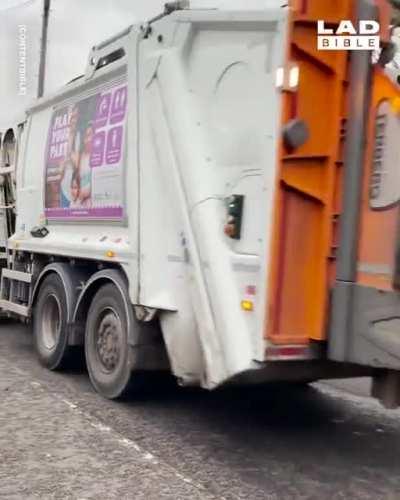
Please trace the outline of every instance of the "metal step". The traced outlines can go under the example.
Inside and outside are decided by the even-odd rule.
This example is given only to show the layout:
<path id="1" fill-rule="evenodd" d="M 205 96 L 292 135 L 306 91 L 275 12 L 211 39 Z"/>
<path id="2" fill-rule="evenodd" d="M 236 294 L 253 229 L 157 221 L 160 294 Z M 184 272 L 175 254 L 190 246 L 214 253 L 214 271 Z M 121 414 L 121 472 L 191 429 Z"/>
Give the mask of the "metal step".
<path id="1" fill-rule="evenodd" d="M 0 299 L 0 309 L 7 311 L 13 312 L 21 316 L 28 317 L 30 316 L 30 308 L 27 306 L 19 304 L 17 304 L 8 300 Z"/>
<path id="2" fill-rule="evenodd" d="M 27 283 L 31 283 L 32 279 L 32 274 L 20 271 L 13 270 L 5 268 L 2 271 L 2 277 L 11 280 L 22 281 Z"/>

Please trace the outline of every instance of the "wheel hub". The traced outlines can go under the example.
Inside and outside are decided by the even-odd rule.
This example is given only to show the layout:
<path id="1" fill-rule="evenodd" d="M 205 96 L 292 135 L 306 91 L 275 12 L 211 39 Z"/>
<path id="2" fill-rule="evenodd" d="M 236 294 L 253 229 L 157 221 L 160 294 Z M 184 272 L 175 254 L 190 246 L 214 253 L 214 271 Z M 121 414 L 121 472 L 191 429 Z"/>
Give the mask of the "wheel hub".
<path id="1" fill-rule="evenodd" d="M 99 359 L 104 368 L 109 372 L 115 369 L 120 359 L 122 330 L 121 322 L 115 312 L 108 310 L 104 314 L 99 324 L 98 330 L 97 351 Z"/>
<path id="2" fill-rule="evenodd" d="M 42 316 L 42 336 L 43 342 L 45 347 L 50 351 L 54 350 L 57 346 L 60 334 L 61 324 L 61 306 L 58 297 L 54 294 L 50 294 L 47 298 L 43 311 Z"/>

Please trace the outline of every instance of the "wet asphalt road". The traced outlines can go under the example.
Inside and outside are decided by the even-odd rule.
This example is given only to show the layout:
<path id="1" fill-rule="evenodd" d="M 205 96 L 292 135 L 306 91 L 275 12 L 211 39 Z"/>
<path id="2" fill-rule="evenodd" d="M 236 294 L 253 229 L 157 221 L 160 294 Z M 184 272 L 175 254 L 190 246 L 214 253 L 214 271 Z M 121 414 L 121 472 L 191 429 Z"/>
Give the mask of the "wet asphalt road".
<path id="1" fill-rule="evenodd" d="M 68 373 L 51 373 L 39 366 L 34 355 L 30 329 L 8 321 L 0 326 L 0 362 L 15 365 L 27 384 L 37 382 L 45 392 L 69 402 L 101 426 L 109 427 L 116 435 L 131 441 L 155 457 L 158 462 L 171 468 L 198 486 L 198 498 L 253 499 L 400 499 L 400 410 L 388 411 L 381 408 L 377 402 L 365 396 L 365 382 L 357 381 L 345 386 L 349 392 L 321 383 L 305 389 L 260 388 L 252 390 L 240 389 L 210 393 L 179 388 L 163 388 L 139 399 L 118 403 L 106 401 L 93 392 L 84 369 L 77 367 Z M 99 498 L 109 498 L 106 490 Z M 2 413 L 2 397 L 0 403 L 0 421 Z M 14 472 L 10 464 L 10 478 Z"/>

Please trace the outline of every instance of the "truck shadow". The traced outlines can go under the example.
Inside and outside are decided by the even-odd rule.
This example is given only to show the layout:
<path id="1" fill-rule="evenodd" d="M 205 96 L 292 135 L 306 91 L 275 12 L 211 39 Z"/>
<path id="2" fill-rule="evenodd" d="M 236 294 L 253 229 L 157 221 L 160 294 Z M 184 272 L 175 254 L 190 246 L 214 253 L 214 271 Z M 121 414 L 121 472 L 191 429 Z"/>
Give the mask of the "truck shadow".
<path id="1" fill-rule="evenodd" d="M 400 430 L 397 419 L 400 413 L 386 411 L 373 400 L 352 396 L 317 384 L 312 386 L 265 385 L 253 388 L 232 388 L 209 393 L 199 390 L 171 388 L 157 399 L 132 400 L 125 403 L 129 412 L 144 410 L 154 424 L 161 419 L 163 432 L 167 429 L 169 440 L 176 447 L 192 456 L 198 454 L 202 462 L 218 464 L 225 469 L 227 475 L 233 471 L 241 481 L 271 493 L 283 483 L 296 484 L 295 494 L 289 498 L 310 494 L 310 484 L 321 493 L 314 498 L 333 498 L 339 490 L 345 492 L 345 498 L 358 498 L 351 488 L 356 488 L 357 494 L 364 491 L 364 498 L 379 498 L 384 492 L 399 491 Z"/>

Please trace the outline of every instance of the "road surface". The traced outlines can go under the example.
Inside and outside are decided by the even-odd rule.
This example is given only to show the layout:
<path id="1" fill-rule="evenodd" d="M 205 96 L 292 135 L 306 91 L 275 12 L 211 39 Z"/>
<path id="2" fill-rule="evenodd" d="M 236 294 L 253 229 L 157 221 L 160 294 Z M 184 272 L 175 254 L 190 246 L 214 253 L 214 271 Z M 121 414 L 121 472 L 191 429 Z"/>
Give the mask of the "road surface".
<path id="1" fill-rule="evenodd" d="M 161 389 L 140 399 L 119 403 L 104 400 L 93 391 L 83 368 L 77 367 L 68 373 L 52 373 L 39 366 L 34 355 L 30 328 L 9 321 L 0 325 L 0 499 L 42 498 L 153 499 L 305 499 L 400 499 L 400 411 L 387 411 L 365 395 L 368 381 L 357 380 L 345 385 L 316 384 L 305 390 L 286 390 L 263 387 L 256 390 L 240 389 L 210 393 L 179 388 Z"/>

